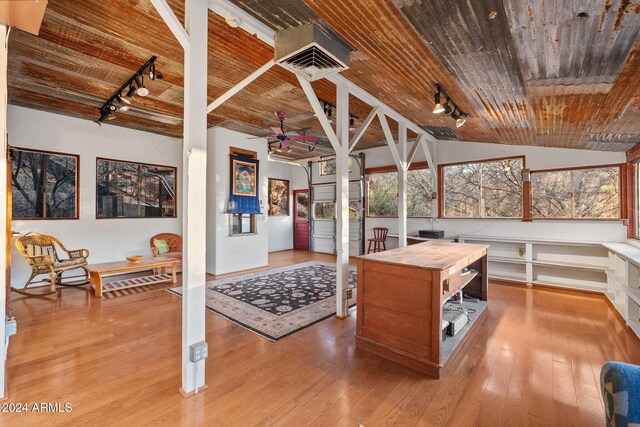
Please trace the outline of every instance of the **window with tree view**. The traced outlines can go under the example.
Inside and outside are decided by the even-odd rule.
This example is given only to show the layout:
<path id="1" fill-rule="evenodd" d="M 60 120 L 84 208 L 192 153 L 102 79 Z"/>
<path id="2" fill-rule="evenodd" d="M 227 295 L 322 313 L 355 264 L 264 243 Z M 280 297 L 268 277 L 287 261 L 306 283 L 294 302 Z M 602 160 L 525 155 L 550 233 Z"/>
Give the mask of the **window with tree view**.
<path id="1" fill-rule="evenodd" d="M 78 218 L 77 206 L 78 156 L 18 149 L 11 149 L 12 216 L 15 219 Z"/>
<path id="2" fill-rule="evenodd" d="M 104 159 L 97 159 L 97 218 L 138 218 L 161 217 L 176 217 L 175 187 L 176 181 L 176 168 L 172 167 L 143 164 Z"/>
<path id="3" fill-rule="evenodd" d="M 544 171 L 532 172 L 531 177 L 532 199 L 532 218 L 579 218 L 612 219 L 620 218 L 620 167 L 615 167 L 591 168 L 554 171 Z"/>
<path id="4" fill-rule="evenodd" d="M 443 166 L 444 212 L 444 217 L 497 218 L 517 218 L 522 217 L 522 180 L 523 158 L 512 158 L 480 162 L 450 165 Z"/>
<path id="5" fill-rule="evenodd" d="M 319 162 L 319 171 L 321 176 L 330 175 L 336 175 L 336 159 L 330 159 Z M 352 172 L 352 158 L 348 156 L 348 168 L 349 172 Z"/>
<path id="6" fill-rule="evenodd" d="M 370 173 L 368 180 L 368 216 L 385 217 L 398 217 L 398 175 L 397 171 Z M 408 171 L 407 176 L 407 217 L 427 217 L 432 216 L 432 193 L 434 192 L 432 174 L 428 169 L 417 169 Z"/>

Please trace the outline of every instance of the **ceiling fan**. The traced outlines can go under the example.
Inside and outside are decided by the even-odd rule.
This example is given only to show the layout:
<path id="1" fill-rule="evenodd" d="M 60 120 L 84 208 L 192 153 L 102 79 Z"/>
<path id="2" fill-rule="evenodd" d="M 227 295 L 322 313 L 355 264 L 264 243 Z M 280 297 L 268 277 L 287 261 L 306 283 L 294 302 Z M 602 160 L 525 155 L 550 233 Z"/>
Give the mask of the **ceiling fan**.
<path id="1" fill-rule="evenodd" d="M 275 150 L 281 152 L 283 151 L 288 152 L 292 151 L 291 141 L 301 142 L 304 146 L 305 144 L 310 151 L 314 151 L 318 138 L 314 135 L 301 135 L 296 132 L 285 132 L 284 127 L 284 121 L 287 115 L 283 112 L 275 112 L 280 122 L 280 127 L 271 127 L 271 129 L 275 134 L 275 139 L 268 142 L 269 151 Z M 273 147 L 277 144 L 277 148 Z"/>

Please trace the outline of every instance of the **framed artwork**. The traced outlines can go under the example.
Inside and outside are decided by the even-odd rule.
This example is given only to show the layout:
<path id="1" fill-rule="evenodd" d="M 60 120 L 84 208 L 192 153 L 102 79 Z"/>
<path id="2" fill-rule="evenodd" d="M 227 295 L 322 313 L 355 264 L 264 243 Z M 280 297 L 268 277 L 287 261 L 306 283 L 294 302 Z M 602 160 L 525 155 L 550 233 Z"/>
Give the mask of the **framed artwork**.
<path id="1" fill-rule="evenodd" d="M 268 183 L 269 205 L 269 216 L 289 216 L 289 195 L 290 189 L 288 180 L 269 178 Z"/>
<path id="2" fill-rule="evenodd" d="M 256 197 L 256 185 L 257 181 L 256 179 L 257 171 L 255 162 L 250 162 L 241 160 L 234 158 L 232 161 L 233 180 L 232 187 L 232 191 L 233 195 L 242 196 L 249 196 Z"/>
<path id="3" fill-rule="evenodd" d="M 79 188 L 78 184 L 79 156 L 77 155 L 18 148 L 10 148 L 12 197 L 12 219 L 78 219 L 78 201 Z"/>
<path id="4" fill-rule="evenodd" d="M 172 166 L 165 166 L 100 158 L 96 162 L 96 218 L 176 218 L 176 181 L 177 169 Z"/>

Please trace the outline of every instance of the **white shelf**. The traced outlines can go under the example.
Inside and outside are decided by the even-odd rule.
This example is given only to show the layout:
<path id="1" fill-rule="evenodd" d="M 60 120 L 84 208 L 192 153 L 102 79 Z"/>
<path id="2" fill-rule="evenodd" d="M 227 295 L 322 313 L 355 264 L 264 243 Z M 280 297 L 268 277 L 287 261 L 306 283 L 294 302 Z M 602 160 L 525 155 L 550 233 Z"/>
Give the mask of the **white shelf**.
<path id="1" fill-rule="evenodd" d="M 606 268 L 605 266 L 591 265 L 561 261 L 532 260 L 534 261 L 531 261 L 533 265 L 548 266 L 553 267 L 570 268 L 596 271 L 601 272 L 605 272 Z"/>
<path id="2" fill-rule="evenodd" d="M 489 262 L 506 263 L 515 264 L 525 264 L 527 263 L 526 259 L 518 258 L 503 257 L 497 256 L 488 256 L 488 258 L 487 258 Z"/>
<path id="3" fill-rule="evenodd" d="M 636 304 L 640 305 L 640 289 L 635 289 L 624 286 L 623 289 L 628 296 L 633 300 L 634 300 Z"/>
<path id="4" fill-rule="evenodd" d="M 489 273 L 488 275 L 489 279 L 493 279 L 510 281 L 523 283 L 527 283 L 526 278 L 521 275 L 512 274 L 498 273 Z"/>
<path id="5" fill-rule="evenodd" d="M 521 283 L 532 283 L 539 286 L 556 287 L 601 293 L 606 296 L 636 334 L 640 337 L 640 321 L 635 318 L 629 318 L 630 313 L 637 313 L 640 308 L 640 247 L 632 243 L 616 242 L 568 241 L 548 239 L 470 235 L 460 235 L 459 241 L 464 242 L 488 244 L 489 277 L 498 280 L 506 280 Z"/>
<path id="6" fill-rule="evenodd" d="M 465 241 L 502 242 L 517 243 L 526 243 L 543 244 L 558 245 L 581 246 L 591 246 L 596 245 L 600 246 L 602 242 L 586 241 L 577 241 L 559 240 L 549 239 L 506 237 L 490 236 L 472 235 L 460 235 L 459 238 Z"/>
<path id="7" fill-rule="evenodd" d="M 625 282 L 625 278 L 621 276 L 616 276 L 615 271 L 608 268 L 605 268 L 605 272 L 609 278 L 613 280 L 618 286 L 624 286 L 623 283 Z"/>
<path id="8" fill-rule="evenodd" d="M 592 282 L 595 284 L 589 285 L 591 284 L 580 283 L 578 284 L 572 281 L 558 280 L 557 279 L 551 280 L 535 280 L 531 283 L 542 286 L 557 287 L 579 290 L 585 290 L 587 291 L 605 293 L 606 291 L 606 283 L 599 284 L 598 282 Z"/>

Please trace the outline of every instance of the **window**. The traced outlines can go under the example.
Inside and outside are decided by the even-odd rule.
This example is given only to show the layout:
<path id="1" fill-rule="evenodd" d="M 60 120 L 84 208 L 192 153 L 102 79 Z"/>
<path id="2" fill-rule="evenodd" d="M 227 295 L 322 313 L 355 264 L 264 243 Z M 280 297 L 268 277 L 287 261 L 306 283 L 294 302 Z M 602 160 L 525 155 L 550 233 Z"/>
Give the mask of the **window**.
<path id="1" fill-rule="evenodd" d="M 336 175 L 336 163 L 335 159 L 329 159 L 331 160 L 326 160 L 319 162 L 319 170 L 321 176 L 328 175 Z M 348 166 L 349 172 L 352 172 L 352 159 L 350 156 L 348 159 Z"/>
<path id="2" fill-rule="evenodd" d="M 105 159 L 98 158 L 96 169 L 97 201 L 96 214 L 97 218 L 141 218 L 164 217 L 176 217 L 176 200 L 175 196 L 176 174 L 176 167 L 153 165 Z"/>
<path id="3" fill-rule="evenodd" d="M 397 171 L 369 173 L 368 200 L 368 216 L 385 217 L 398 217 L 398 175 Z M 417 169 L 409 170 L 407 174 L 407 217 L 427 217 L 432 216 L 432 193 L 434 192 L 432 175 L 429 169 Z"/>
<path id="4" fill-rule="evenodd" d="M 328 219 L 333 220 L 336 218 L 335 211 L 336 203 L 332 201 L 330 202 L 314 202 L 314 219 Z M 348 207 L 349 211 L 349 221 L 356 221 L 360 219 L 360 201 L 349 201 Z"/>
<path id="5" fill-rule="evenodd" d="M 331 219 L 331 220 L 335 219 L 335 202 L 315 202 L 314 205 L 314 218 L 317 219 Z"/>
<path id="6" fill-rule="evenodd" d="M 231 214 L 231 235 L 256 234 L 255 218 L 255 214 Z"/>
<path id="7" fill-rule="evenodd" d="M 78 219 L 77 199 L 78 189 L 78 169 L 79 159 L 77 155 L 73 155 L 20 149 L 11 149 L 12 219 Z"/>
<path id="8" fill-rule="evenodd" d="M 531 172 L 532 202 L 532 218 L 579 218 L 612 219 L 620 218 L 620 166 L 589 168 L 566 170 L 541 171 Z"/>
<path id="9" fill-rule="evenodd" d="M 522 218 L 522 172 L 524 165 L 524 158 L 511 158 L 470 163 L 449 165 L 444 165 L 442 175 L 444 195 L 444 209 L 443 216 L 448 217 L 491 218 Z"/>

